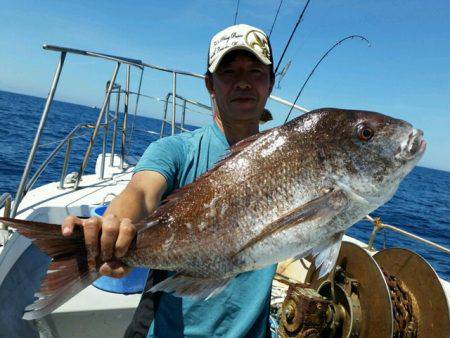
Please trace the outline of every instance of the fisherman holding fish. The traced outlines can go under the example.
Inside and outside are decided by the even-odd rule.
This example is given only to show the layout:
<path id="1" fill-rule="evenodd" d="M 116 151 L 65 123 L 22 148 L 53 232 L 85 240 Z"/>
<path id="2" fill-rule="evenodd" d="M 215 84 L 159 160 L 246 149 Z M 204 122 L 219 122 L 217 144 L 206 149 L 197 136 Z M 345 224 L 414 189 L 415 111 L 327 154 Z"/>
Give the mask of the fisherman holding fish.
<path id="1" fill-rule="evenodd" d="M 219 32 L 212 38 L 208 59 L 208 70 L 205 82 L 214 104 L 214 121 L 209 125 L 191 132 L 161 139 L 150 145 L 135 168 L 133 177 L 123 192 L 111 202 L 104 217 L 83 221 L 73 216 L 67 218 L 61 226 L 47 223 L 0 217 L 0 221 L 32 240 L 39 249 L 52 259 L 35 301 L 25 309 L 24 319 L 42 318 L 102 275 L 123 277 L 130 267 L 148 267 L 152 271 L 134 318 L 126 333 L 126 337 L 168 337 L 191 336 L 261 337 L 268 336 L 270 290 L 276 264 L 289 258 L 311 256 L 320 278 L 330 272 L 336 263 L 344 231 L 393 197 L 400 183 L 423 156 L 426 146 L 422 132 L 407 122 L 374 112 L 331 108 L 316 109 L 277 127 L 258 134 L 258 125 L 274 83 L 271 48 L 267 37 L 261 30 L 245 25 L 236 25 Z"/>
<path id="2" fill-rule="evenodd" d="M 48 224 L 15 220 L 10 225 L 34 240 L 35 244 L 53 260 L 39 292 L 40 298 L 28 308 L 23 318 L 34 319 L 49 313 L 69 297 L 102 275 L 120 277 L 126 274 L 130 265 L 152 268 L 147 286 L 125 337 L 168 337 L 191 336 L 262 337 L 270 335 L 269 324 L 270 290 L 277 263 L 293 257 L 312 256 L 320 277 L 328 274 L 336 263 L 343 234 L 346 229 L 392 198 L 400 182 L 422 157 L 426 146 L 422 132 L 404 121 L 374 112 L 328 108 L 314 110 L 275 128 L 259 134 L 258 126 L 274 83 L 272 51 L 267 36 L 259 29 L 245 25 L 235 25 L 218 33 L 211 39 L 205 83 L 214 104 L 214 120 L 209 126 L 152 142 L 135 168 L 133 177 L 123 192 L 112 201 L 103 218 L 93 218 L 83 221 L 73 216 L 67 218 L 60 229 Z"/>
<path id="3" fill-rule="evenodd" d="M 150 145 L 135 168 L 133 177 L 123 192 L 112 201 L 101 220 L 97 218 L 82 220 L 74 216 L 67 217 L 62 226 L 64 236 L 71 236 L 75 226 L 82 226 L 86 243 L 91 260 L 90 264 L 95 266 L 96 256 L 107 262 L 98 267 L 101 274 L 118 278 L 125 275 L 130 269 L 114 259 L 124 257 L 136 234 L 135 223 L 153 212 L 165 196 L 191 182 L 214 166 L 227 152 L 230 146 L 259 132 L 259 123 L 274 83 L 273 60 L 271 47 L 267 35 L 260 29 L 242 24 L 229 27 L 215 35 L 210 42 L 205 83 L 214 105 L 214 121 L 205 127 L 178 135 L 161 139 Z M 242 273 L 232 280 L 220 294 L 208 300 L 176 297 L 167 293 L 144 293 L 125 337 L 174 337 L 187 336 L 264 337 L 270 335 L 269 322 L 270 288 L 275 271 L 275 264 L 263 269 Z M 154 271 L 147 283 L 147 288 L 166 277 L 166 273 Z"/>

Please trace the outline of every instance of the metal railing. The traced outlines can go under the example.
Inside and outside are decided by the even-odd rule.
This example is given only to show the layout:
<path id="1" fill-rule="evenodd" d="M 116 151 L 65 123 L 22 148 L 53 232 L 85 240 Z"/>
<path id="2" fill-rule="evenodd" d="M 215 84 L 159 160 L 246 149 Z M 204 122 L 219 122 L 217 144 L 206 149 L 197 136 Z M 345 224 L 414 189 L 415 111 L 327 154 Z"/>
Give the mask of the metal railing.
<path id="1" fill-rule="evenodd" d="M 374 227 L 370 236 L 367 249 L 370 250 L 374 250 L 373 247 L 376 235 L 379 231 L 383 229 L 387 229 L 401 234 L 412 239 L 432 247 L 441 251 L 445 253 L 450 254 L 450 249 L 423 238 L 419 236 L 394 226 L 387 224 L 383 223 L 380 218 L 372 218 L 369 214 L 363 219 L 372 223 Z"/>
<path id="2" fill-rule="evenodd" d="M 56 89 L 59 80 L 66 55 L 66 51 L 61 51 L 60 57 L 52 82 L 50 91 L 47 98 L 43 113 L 41 117 L 34 141 L 28 157 L 22 177 L 17 190 L 12 209 L 11 214 L 12 217 L 15 217 L 19 204 L 23 197 L 28 178 L 31 168 L 42 133 L 44 127 L 47 119 L 48 114 Z"/>
<path id="3" fill-rule="evenodd" d="M 10 215 L 12 198 L 11 194 L 7 193 L 5 193 L 0 196 L 0 208 L 1 210 L 4 206 L 4 210 L 3 217 L 9 217 Z M 1 222 L 0 223 L 0 230 L 8 230 L 8 226 L 5 224 Z"/>
<path id="4" fill-rule="evenodd" d="M 48 165 L 55 157 L 59 152 L 65 144 L 67 144 L 66 151 L 65 159 L 63 165 L 63 174 L 67 170 L 67 166 L 70 152 L 71 148 L 71 144 L 73 137 L 80 129 L 85 128 L 92 128 L 92 126 L 88 124 L 79 124 L 63 139 L 59 143 L 51 153 L 47 157 L 39 167 L 35 173 L 28 181 L 23 192 L 25 194 L 30 190 L 37 180 L 42 173 Z"/>
<path id="5" fill-rule="evenodd" d="M 120 96 L 124 94 L 123 124 L 121 128 L 120 161 L 120 168 L 123 169 L 126 152 L 128 122 L 129 100 L 131 94 L 130 87 L 130 71 L 132 66 L 142 71 L 138 90 L 136 100 L 134 115 L 136 116 L 139 99 L 142 95 L 140 91 L 143 72 L 146 68 L 172 74 L 172 90 L 166 97 L 161 130 L 160 137 L 164 136 L 164 128 L 168 122 L 167 115 L 169 102 L 171 105 L 171 114 L 170 123 L 172 136 L 177 130 L 185 131 L 185 119 L 188 104 L 197 106 L 210 111 L 211 107 L 190 99 L 177 95 L 177 84 L 178 76 L 185 76 L 203 80 L 205 75 L 157 66 L 135 59 L 90 51 L 44 44 L 42 48 L 46 50 L 59 52 L 60 55 L 46 102 L 20 182 L 11 209 L 11 217 L 15 217 L 20 203 L 25 195 L 31 188 L 51 161 L 57 155 L 65 144 L 66 150 L 60 178 L 59 187 L 64 189 L 64 181 L 70 159 L 70 154 L 75 133 L 81 128 L 88 127 L 92 129 L 91 135 L 74 183 L 73 188 L 78 189 L 89 159 L 100 128 L 103 128 L 102 151 L 102 160 L 100 174 L 100 179 L 104 178 L 106 148 L 107 140 L 107 133 L 111 124 L 113 124 L 113 134 L 111 148 L 110 166 L 113 165 L 116 142 L 116 136 L 118 132 L 118 119 L 120 100 Z M 110 80 L 107 86 L 103 102 L 95 125 L 78 125 L 61 141 L 41 165 L 33 176 L 29 178 L 31 170 L 41 138 L 60 78 L 67 54 L 72 54 L 97 58 L 109 61 L 115 64 Z M 122 64 L 126 65 L 125 89 L 115 83 L 120 68 Z M 117 94 L 116 107 L 114 117 L 110 116 L 110 100 L 113 93 Z M 290 107 L 292 103 L 271 94 L 270 99 Z M 176 124 L 177 107 L 182 106 L 180 128 Z M 309 110 L 294 104 L 294 109 L 304 112 Z M 181 106 L 177 101 L 181 101 Z"/>
<path id="6" fill-rule="evenodd" d="M 18 207 L 24 196 L 65 143 L 67 146 L 60 183 L 60 187 L 63 187 L 64 181 L 64 177 L 69 159 L 69 155 L 71 147 L 72 136 L 78 128 L 78 126 L 64 139 L 60 143 L 41 165 L 33 177 L 29 179 L 30 172 L 32 167 L 47 118 L 56 91 L 67 54 L 74 54 L 99 58 L 115 62 L 116 63 L 111 80 L 106 93 L 104 101 L 92 134 L 75 182 L 74 188 L 78 188 L 80 180 L 84 171 L 100 126 L 104 115 L 119 68 L 121 64 L 126 64 L 128 68 L 132 66 L 142 69 L 144 66 L 140 60 L 133 59 L 99 53 L 76 49 L 49 45 L 44 45 L 43 49 L 60 52 L 60 56 L 46 102 L 34 140 L 17 190 L 11 212 L 11 217 L 15 217 Z"/>
<path id="7" fill-rule="evenodd" d="M 189 99 L 177 94 L 173 95 L 170 91 L 166 96 L 164 101 L 165 103 L 163 111 L 162 121 L 161 126 L 160 137 L 164 137 L 167 120 L 167 112 L 170 101 L 172 102 L 172 107 L 178 105 L 176 102 L 176 99 L 180 99 L 183 103 L 179 105 L 182 106 L 180 127 L 176 128 L 176 115 L 172 113 L 171 122 L 171 135 L 175 134 L 175 130 L 178 129 L 182 131 L 189 131 L 184 128 L 185 118 L 187 106 L 187 103 L 191 104 L 198 107 L 208 110 L 212 112 L 212 108 L 209 106 L 199 102 Z"/>

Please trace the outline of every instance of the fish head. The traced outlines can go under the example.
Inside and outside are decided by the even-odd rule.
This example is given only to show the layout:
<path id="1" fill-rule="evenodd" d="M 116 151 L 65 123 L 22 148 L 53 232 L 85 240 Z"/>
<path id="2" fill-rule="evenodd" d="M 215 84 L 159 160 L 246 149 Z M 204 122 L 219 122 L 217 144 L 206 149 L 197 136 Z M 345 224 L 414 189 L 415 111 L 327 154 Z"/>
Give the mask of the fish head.
<path id="1" fill-rule="evenodd" d="M 374 112 L 336 109 L 322 109 L 311 112 L 314 121 L 315 146 L 317 151 L 321 150 L 327 169 L 327 173 L 338 186 L 376 207 L 388 201 L 395 193 L 401 181 L 413 168 L 421 158 L 424 153 L 426 146 L 422 131 L 414 128 L 411 124 L 405 121 Z"/>

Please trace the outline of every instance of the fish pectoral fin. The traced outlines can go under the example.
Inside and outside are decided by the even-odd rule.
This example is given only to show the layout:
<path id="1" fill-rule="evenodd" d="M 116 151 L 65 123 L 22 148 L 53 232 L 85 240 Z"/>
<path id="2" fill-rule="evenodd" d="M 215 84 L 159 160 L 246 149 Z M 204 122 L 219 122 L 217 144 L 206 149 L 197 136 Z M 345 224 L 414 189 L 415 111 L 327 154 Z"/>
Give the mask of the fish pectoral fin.
<path id="1" fill-rule="evenodd" d="M 324 223 L 329 221 L 333 217 L 339 213 L 347 204 L 347 198 L 341 189 L 330 189 L 327 193 L 300 206 L 294 209 L 268 225 L 255 237 L 242 246 L 237 252 L 233 254 L 231 258 L 233 258 L 245 250 L 275 233 L 314 219 L 321 218 L 323 219 Z"/>
<path id="2" fill-rule="evenodd" d="M 215 296 L 221 292 L 227 285 L 233 277 L 229 278 L 214 278 L 192 277 L 178 273 L 168 278 L 152 287 L 148 292 L 155 292 L 162 291 L 173 294 L 180 297 L 185 296 L 189 296 L 195 298 L 204 299 L 206 300 Z"/>
<path id="3" fill-rule="evenodd" d="M 319 269 L 319 278 L 321 278 L 327 274 L 332 270 L 336 263 L 339 255 L 342 239 L 344 232 L 340 232 L 335 235 L 331 240 L 311 250 L 311 254 L 313 255 L 314 259 L 314 265 L 316 268 L 316 270 Z"/>

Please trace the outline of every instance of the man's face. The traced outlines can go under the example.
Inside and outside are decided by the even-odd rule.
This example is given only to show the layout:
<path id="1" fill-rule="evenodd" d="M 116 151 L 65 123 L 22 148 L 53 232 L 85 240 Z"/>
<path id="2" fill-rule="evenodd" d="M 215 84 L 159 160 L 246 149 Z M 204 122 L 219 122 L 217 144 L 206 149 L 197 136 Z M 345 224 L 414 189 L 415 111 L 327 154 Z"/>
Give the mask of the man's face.
<path id="1" fill-rule="evenodd" d="M 206 84 L 209 92 L 213 95 L 218 106 L 221 118 L 230 121 L 242 121 L 249 120 L 258 121 L 262 113 L 273 86 L 273 78 L 271 75 L 270 66 L 264 65 L 251 53 L 239 50 L 228 53 L 219 64 L 215 72 L 210 78 L 206 77 Z"/>

